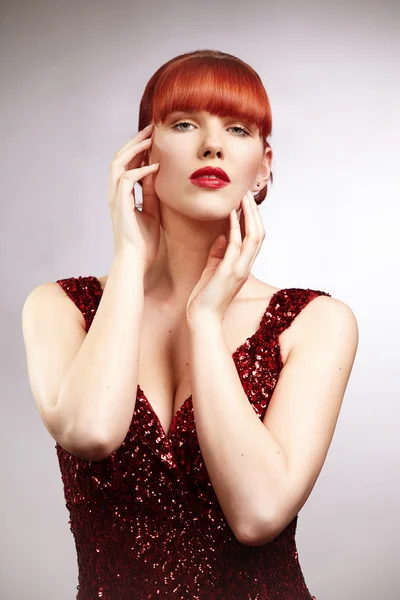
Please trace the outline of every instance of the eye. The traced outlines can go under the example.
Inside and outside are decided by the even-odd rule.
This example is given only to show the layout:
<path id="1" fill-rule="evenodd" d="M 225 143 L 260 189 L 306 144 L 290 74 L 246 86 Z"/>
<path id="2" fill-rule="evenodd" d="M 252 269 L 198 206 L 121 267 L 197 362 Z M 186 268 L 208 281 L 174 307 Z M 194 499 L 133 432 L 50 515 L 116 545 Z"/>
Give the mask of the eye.
<path id="1" fill-rule="evenodd" d="M 245 128 L 238 126 L 231 126 L 230 129 L 236 129 L 241 131 L 243 133 L 237 134 L 240 137 L 244 137 L 249 135 L 249 134 Z M 177 129 L 179 126 L 184 125 L 192 125 L 191 123 L 184 121 L 183 121 L 174 125 L 172 128 L 182 132 L 183 131 L 188 131 L 188 128 L 181 129 Z"/>
<path id="2" fill-rule="evenodd" d="M 191 125 L 191 123 L 183 121 L 184 122 L 180 122 L 173 126 L 172 129 L 175 129 L 181 125 Z M 183 129 L 179 130 L 180 131 L 184 131 L 188 129 L 185 129 L 181 130 Z"/>
<path id="3" fill-rule="evenodd" d="M 239 126 L 233 126 L 230 128 L 234 129 L 233 128 L 241 130 L 243 133 L 240 134 L 240 136 L 247 136 L 250 134 L 245 129 Z"/>

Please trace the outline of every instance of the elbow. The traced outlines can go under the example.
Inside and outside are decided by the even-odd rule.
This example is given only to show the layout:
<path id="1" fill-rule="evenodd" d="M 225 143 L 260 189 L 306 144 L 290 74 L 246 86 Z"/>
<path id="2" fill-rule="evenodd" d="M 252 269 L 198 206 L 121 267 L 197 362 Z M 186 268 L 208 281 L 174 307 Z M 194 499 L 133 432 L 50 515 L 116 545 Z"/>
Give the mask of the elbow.
<path id="1" fill-rule="evenodd" d="M 98 462 L 104 460 L 109 457 L 111 453 L 110 450 L 109 445 L 99 438 L 90 438 L 87 436 L 71 435 L 67 435 L 59 441 L 60 446 L 61 446 L 71 454 L 81 459 L 88 461 L 93 461 Z"/>
<path id="2" fill-rule="evenodd" d="M 105 440 L 102 436 L 94 437 L 75 437 L 75 441 L 70 439 L 70 445 L 73 450 L 71 453 L 84 459 L 89 461 L 101 461 L 106 459 L 120 448 L 123 441 L 119 439 L 111 443 L 109 439 Z"/>
<path id="3" fill-rule="evenodd" d="M 79 456 L 85 460 L 94 462 L 98 462 L 102 461 L 106 459 L 110 456 L 111 452 L 109 452 L 107 448 L 99 443 L 94 443 L 94 444 L 87 446 L 83 449 L 79 449 Z"/>
<path id="4" fill-rule="evenodd" d="M 241 544 L 249 546 L 260 546 L 272 542 L 277 537 L 278 533 L 272 520 L 261 520 L 251 526 L 242 529 L 236 533 L 236 537 Z"/>
<path id="5" fill-rule="evenodd" d="M 100 461 L 105 459 L 111 454 L 110 445 L 106 437 L 94 432 L 94 427 L 78 425 L 76 416 L 67 418 L 61 411 L 59 402 L 57 403 L 46 420 L 46 426 L 55 441 L 63 448 L 72 455 L 87 461 Z"/>
<path id="6" fill-rule="evenodd" d="M 100 443 L 94 443 L 81 446 L 71 445 L 69 448 L 64 446 L 70 453 L 79 458 L 88 461 L 95 462 L 99 462 L 104 460 L 110 456 L 110 452 Z"/>

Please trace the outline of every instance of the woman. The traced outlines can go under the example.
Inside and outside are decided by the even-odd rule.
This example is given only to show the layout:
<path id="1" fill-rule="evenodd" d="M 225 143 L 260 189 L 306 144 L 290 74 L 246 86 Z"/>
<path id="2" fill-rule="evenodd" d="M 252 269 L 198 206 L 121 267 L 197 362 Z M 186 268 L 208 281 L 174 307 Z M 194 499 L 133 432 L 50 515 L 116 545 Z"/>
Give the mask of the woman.
<path id="1" fill-rule="evenodd" d="M 271 173 L 272 150 L 267 140 L 272 126 L 270 104 L 260 78 L 249 65 L 226 53 L 204 50 L 181 55 L 165 63 L 148 82 L 140 105 L 139 132 L 115 154 L 110 167 L 109 201 L 116 253 L 108 276 L 67 278 L 36 287 L 25 303 L 23 321 L 31 387 L 42 419 L 56 442 L 66 501 L 77 550 L 79 577 L 77 600 L 181 599 L 300 600 L 311 599 L 299 564 L 295 540 L 297 515 L 312 491 L 330 445 L 355 355 L 358 337 L 356 320 L 350 308 L 324 292 L 299 288 L 279 289 L 255 278 L 250 270 L 266 236 L 258 207 L 266 195 Z M 132 185 L 142 184 L 143 209 L 136 208 Z"/>

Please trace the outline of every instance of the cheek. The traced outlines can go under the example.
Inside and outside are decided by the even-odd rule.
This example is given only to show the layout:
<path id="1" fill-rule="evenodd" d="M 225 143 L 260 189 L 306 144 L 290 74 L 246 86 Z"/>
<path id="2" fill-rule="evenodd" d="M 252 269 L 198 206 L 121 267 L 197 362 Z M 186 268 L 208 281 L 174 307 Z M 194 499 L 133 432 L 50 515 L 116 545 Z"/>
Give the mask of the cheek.
<path id="1" fill-rule="evenodd" d="M 154 182 L 156 194 L 163 200 L 167 202 L 169 198 L 174 198 L 178 194 L 186 175 L 184 168 L 184 164 L 182 160 L 182 153 L 181 151 L 173 153 L 172 149 L 158 148 L 157 147 L 156 152 L 152 153 L 152 162 L 156 162 L 160 163 L 160 167 L 155 178 Z"/>
<path id="2" fill-rule="evenodd" d="M 187 151 L 178 143 L 171 143 L 171 141 L 161 140 L 156 142 L 157 143 L 151 152 L 151 162 L 160 162 L 160 168 L 157 177 L 158 184 L 163 186 L 167 184 L 170 188 L 175 182 L 179 182 L 186 175 L 187 166 L 185 170 L 185 156 L 187 156 Z"/>
<path id="3" fill-rule="evenodd" d="M 260 166 L 261 160 L 259 154 L 251 153 L 247 152 L 241 156 L 241 161 L 243 172 L 247 178 L 252 178 L 256 177 L 258 171 Z"/>
<path id="4" fill-rule="evenodd" d="M 175 142 L 160 135 L 154 137 L 151 152 L 151 156 L 154 162 L 159 162 L 163 164 L 172 164 L 176 162 L 177 157 L 182 157 L 182 151 L 181 144 Z"/>

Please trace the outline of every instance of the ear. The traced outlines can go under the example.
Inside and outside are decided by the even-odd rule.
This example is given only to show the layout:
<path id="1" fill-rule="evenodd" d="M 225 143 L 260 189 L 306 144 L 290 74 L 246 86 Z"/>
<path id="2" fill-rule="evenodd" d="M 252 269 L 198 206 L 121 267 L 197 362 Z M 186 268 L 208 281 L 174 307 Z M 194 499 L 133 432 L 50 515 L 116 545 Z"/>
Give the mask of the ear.
<path id="1" fill-rule="evenodd" d="M 266 186 L 271 174 L 271 167 L 273 156 L 273 152 L 271 148 L 268 143 L 267 143 L 261 162 L 257 175 L 254 186 L 252 191 L 258 193 Z"/>

